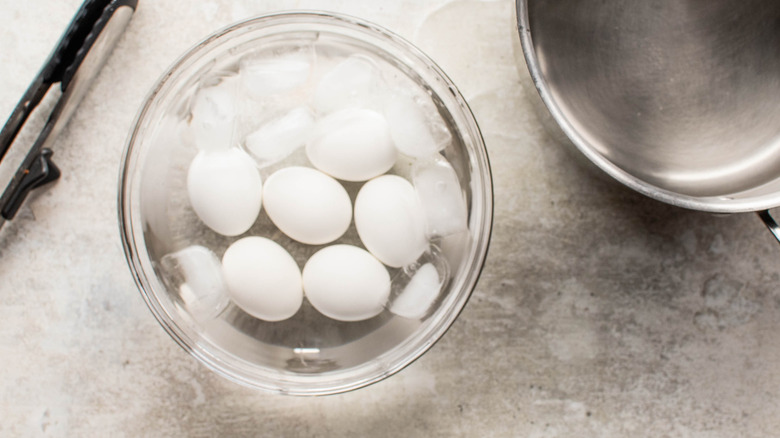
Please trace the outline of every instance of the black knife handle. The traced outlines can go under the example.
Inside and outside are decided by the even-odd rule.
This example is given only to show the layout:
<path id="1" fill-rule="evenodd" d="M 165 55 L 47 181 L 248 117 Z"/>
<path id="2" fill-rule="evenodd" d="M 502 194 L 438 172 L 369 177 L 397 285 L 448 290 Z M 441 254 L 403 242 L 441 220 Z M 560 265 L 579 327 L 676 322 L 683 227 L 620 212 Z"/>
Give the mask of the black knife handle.
<path id="1" fill-rule="evenodd" d="M 89 9 L 85 10 L 86 17 L 78 26 L 74 32 L 78 35 L 78 39 L 72 39 L 70 44 L 67 48 L 61 61 L 62 73 L 58 78 L 61 83 L 61 88 L 64 93 L 77 70 L 100 34 L 117 9 L 123 6 L 128 6 L 135 10 L 137 6 L 137 0 L 104 0 L 97 3 Z M 81 37 L 82 32 L 86 32 L 82 39 Z M 104 6 L 100 9 L 96 9 L 100 6 Z"/>
<path id="2" fill-rule="evenodd" d="M 40 134 L 29 150 L 22 163 L 0 197 L 0 218 L 11 220 L 31 190 L 55 180 L 60 176 L 60 171 L 51 159 L 52 151 L 46 147 L 48 141 L 60 131 L 87 90 L 91 81 L 115 43 L 118 34 L 112 32 L 106 41 L 110 40 L 91 55 L 90 51 L 119 8 L 127 5 L 134 11 L 137 6 L 137 0 L 86 0 L 63 35 L 54 51 L 17 106 L 9 120 L 0 132 L 0 159 L 6 153 L 22 125 L 53 83 L 60 82 L 63 93 Z M 91 61 L 84 65 L 86 70 L 82 81 L 72 81 L 89 54 Z M 126 24 L 129 19 L 126 15 L 118 23 Z M 69 84 L 77 82 L 81 84 L 68 89 Z"/>
<path id="3" fill-rule="evenodd" d="M 0 161 L 4 157 L 26 120 L 46 94 L 51 85 L 57 82 L 62 82 L 61 89 L 64 91 L 95 40 L 115 10 L 121 6 L 137 7 L 137 0 L 86 0 L 81 6 L 60 39 L 52 53 L 44 64 L 39 73 L 28 88 L 0 132 Z"/>
<path id="4" fill-rule="evenodd" d="M 110 4 L 111 0 L 86 0 L 82 5 L 63 34 L 58 44 L 54 50 L 47 64 L 44 68 L 44 75 L 45 81 L 51 84 L 62 81 L 65 71 L 74 60 L 79 49 L 84 43 L 94 24 L 100 17 L 103 13 L 103 10 Z"/>
<path id="5" fill-rule="evenodd" d="M 24 200 L 33 189 L 54 181 L 60 177 L 60 169 L 55 165 L 51 159 L 53 152 L 47 148 L 43 148 L 37 155 L 23 172 L 23 176 L 20 182 L 5 204 L 0 211 L 0 215 L 3 219 L 10 220 L 14 217 Z"/>

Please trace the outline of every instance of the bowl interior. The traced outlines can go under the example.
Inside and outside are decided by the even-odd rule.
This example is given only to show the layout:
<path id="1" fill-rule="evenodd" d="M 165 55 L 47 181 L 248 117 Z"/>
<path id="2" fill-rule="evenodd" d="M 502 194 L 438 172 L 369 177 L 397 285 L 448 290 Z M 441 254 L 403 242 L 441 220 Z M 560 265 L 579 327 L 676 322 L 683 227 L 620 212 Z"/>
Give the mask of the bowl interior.
<path id="1" fill-rule="evenodd" d="M 525 20 L 535 63 L 529 63 L 546 92 L 547 102 L 579 148 L 604 169 L 620 179 L 635 178 L 629 185 L 643 184 L 684 197 L 755 198 L 772 195 L 764 204 L 780 203 L 780 105 L 779 54 L 780 40 L 780 3 L 752 0 L 679 1 L 675 0 L 586 2 L 518 0 L 518 8 L 527 7 Z"/>
<path id="2" fill-rule="evenodd" d="M 128 259 L 145 300 L 157 318 L 176 341 L 215 371 L 240 383 L 274 391 L 299 394 L 320 394 L 338 392 L 366 385 L 395 372 L 419 356 L 444 333 L 463 307 L 475 284 L 484 261 L 492 220 L 492 197 L 489 165 L 478 127 L 462 97 L 438 67 L 410 44 L 375 26 L 349 18 L 317 13 L 294 13 L 262 17 L 234 25 L 202 42 L 181 58 L 160 81 L 142 109 L 127 147 L 120 190 L 120 213 Z M 249 231 L 237 237 L 225 237 L 204 226 L 190 206 L 186 184 L 187 170 L 198 150 L 182 138 L 182 128 L 191 116 L 192 98 L 200 87 L 236 73 L 243 58 L 265 51 L 283 51 L 290 47 L 310 47 L 316 55 L 316 69 L 327 71 L 334 61 L 357 53 L 373 58 L 393 86 L 416 91 L 427 98 L 454 140 L 439 154 L 450 163 L 457 176 L 468 207 L 468 231 L 432 240 L 432 249 L 425 256 L 447 267 L 444 288 L 430 312 L 422 319 L 402 318 L 385 309 L 378 316 L 358 322 L 341 322 L 324 317 L 306 301 L 292 318 L 274 323 L 255 319 L 230 302 L 217 316 L 205 318 L 190 313 L 183 297 L 164 271 L 165 256 L 193 245 L 207 247 L 219 257 L 238 238 L 251 235 L 271 238 L 288 250 L 301 269 L 311 255 L 324 246 L 298 244 L 278 230 L 263 211 Z M 275 169 L 295 164 L 308 165 L 304 152 L 298 151 L 283 162 L 260 169 L 264 181 Z M 247 102 L 239 105 L 240 110 L 263 112 L 265 107 L 287 106 L 287 102 Z M 363 246 L 352 222 L 346 234 L 334 242 Z M 401 159 L 390 172 L 406 177 L 411 161 Z M 342 182 L 353 202 L 362 183 Z M 403 269 L 388 269 L 392 277 L 403 275 Z M 299 95 L 283 97 L 297 106 Z M 234 132 L 238 144 L 247 132 Z"/>

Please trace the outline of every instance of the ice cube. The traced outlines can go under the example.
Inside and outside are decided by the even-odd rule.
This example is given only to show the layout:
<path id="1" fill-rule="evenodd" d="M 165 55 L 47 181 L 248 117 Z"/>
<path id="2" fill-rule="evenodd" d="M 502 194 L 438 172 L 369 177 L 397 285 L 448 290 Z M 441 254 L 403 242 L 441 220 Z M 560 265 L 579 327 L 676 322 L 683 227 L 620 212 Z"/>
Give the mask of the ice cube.
<path id="1" fill-rule="evenodd" d="M 446 261 L 449 267 L 454 270 L 458 270 L 463 262 L 467 253 L 467 250 L 472 241 L 471 233 L 467 231 L 464 231 L 448 235 L 437 240 L 437 243 L 441 251 L 441 255 Z"/>
<path id="2" fill-rule="evenodd" d="M 250 135 L 261 129 L 263 126 L 282 118 L 295 109 L 306 104 L 304 101 L 287 97 L 275 96 L 260 100 L 256 100 L 246 96 L 244 96 L 239 99 L 234 135 L 237 145 L 245 144 L 246 138 Z"/>
<path id="3" fill-rule="evenodd" d="M 321 78 L 314 93 L 313 100 L 313 106 L 319 112 L 324 114 L 349 107 L 368 108 L 375 108 L 382 105 L 379 101 L 383 99 L 383 93 L 384 89 L 381 75 L 377 65 L 371 58 L 363 55 L 353 55 L 336 65 Z"/>
<path id="4" fill-rule="evenodd" d="M 440 157 L 434 160 L 422 161 L 417 164 L 413 170 L 413 184 L 424 211 L 426 223 L 426 232 L 429 237 L 445 236 L 467 230 L 467 208 L 465 198 L 455 171 L 446 159 Z"/>
<path id="5" fill-rule="evenodd" d="M 244 146 L 246 150 L 257 162 L 259 167 L 264 167 L 275 163 L 285 158 L 307 142 L 314 126 L 314 115 L 307 107 L 298 107 L 280 117 L 271 120 L 252 133 L 247 136 Z"/>
<path id="6" fill-rule="evenodd" d="M 413 157 L 428 157 L 444 149 L 451 140 L 451 135 L 446 125 L 440 117 L 433 104 L 425 105 L 423 98 L 415 99 L 400 92 L 389 98 L 385 110 L 386 116 L 392 137 L 396 147 L 401 153 Z"/>
<path id="7" fill-rule="evenodd" d="M 225 149 L 232 146 L 236 112 L 236 94 L 235 79 L 226 77 L 221 80 L 215 85 L 203 87 L 198 90 L 192 105 L 190 125 L 192 129 L 192 134 L 196 147 L 202 150 L 212 150 Z"/>
<path id="8" fill-rule="evenodd" d="M 424 253 L 416 263 L 405 267 L 396 274 L 393 279 L 390 303 L 388 307 L 391 312 L 399 316 L 411 319 L 421 319 L 430 313 L 432 306 L 440 294 L 449 275 L 449 269 L 446 261 L 434 245 Z"/>
<path id="9" fill-rule="evenodd" d="M 421 319 L 428 311 L 438 295 L 442 284 L 437 271 L 433 264 L 428 263 L 420 267 L 400 294 L 391 304 L 390 311 L 396 315 L 411 319 Z"/>
<path id="10" fill-rule="evenodd" d="M 281 53 L 269 53 L 247 57 L 241 60 L 239 73 L 242 85 L 253 99 L 261 99 L 293 90 L 304 85 L 308 79 L 312 70 L 313 56 L 310 48 L 304 47 Z"/>
<path id="11" fill-rule="evenodd" d="M 214 253 L 206 248 L 198 245 L 194 245 L 176 252 L 163 256 L 160 262 L 162 279 L 171 290 L 178 294 L 183 307 L 196 322 L 203 322 L 215 317 L 224 310 L 229 301 L 222 273 L 220 261 Z"/>
<path id="12" fill-rule="evenodd" d="M 191 123 L 184 120 L 180 120 L 175 129 L 178 136 L 178 140 L 187 148 L 197 148 L 198 146 L 196 139 L 195 130 L 192 128 Z"/>
<path id="13" fill-rule="evenodd" d="M 402 177 L 412 183 L 413 177 L 413 172 L 414 168 L 417 164 L 418 160 L 403 154 L 398 154 L 394 165 L 390 172 L 397 175 Z"/>

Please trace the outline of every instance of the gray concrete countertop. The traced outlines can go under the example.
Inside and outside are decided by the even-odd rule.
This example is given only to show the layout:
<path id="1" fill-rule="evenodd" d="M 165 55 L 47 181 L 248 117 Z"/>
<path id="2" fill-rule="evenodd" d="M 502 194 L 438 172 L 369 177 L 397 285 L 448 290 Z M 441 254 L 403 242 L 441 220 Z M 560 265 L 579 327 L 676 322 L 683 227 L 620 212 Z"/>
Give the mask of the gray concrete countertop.
<path id="1" fill-rule="evenodd" d="M 523 63 L 514 59 L 513 1 L 448 0 L 372 2 L 347 0 L 207 0 L 201 1 L 144 0 L 118 47 L 54 148 L 63 176 L 56 184 L 25 205 L 19 216 L 0 231 L 0 436 L 381 436 L 656 437 L 774 437 L 780 428 L 780 248 L 753 214 L 718 216 L 682 210 L 644 198 L 587 170 L 547 133 L 534 109 L 539 97 L 521 85 L 529 81 Z M 487 264 L 469 304 L 447 334 L 428 353 L 395 376 L 353 393 L 319 398 L 298 398 L 259 393 L 236 385 L 210 372 L 176 345 L 160 327 L 140 297 L 125 262 L 118 231 L 116 205 L 118 169 L 128 130 L 147 91 L 179 54 L 210 33 L 241 18 L 288 9 L 325 9 L 357 16 L 386 27 L 417 44 L 448 73 L 466 97 L 481 126 L 492 162 L 495 191 L 495 226 Z M 4 121 L 81 2 L 77 0 L 0 1 L 0 115 Z"/>

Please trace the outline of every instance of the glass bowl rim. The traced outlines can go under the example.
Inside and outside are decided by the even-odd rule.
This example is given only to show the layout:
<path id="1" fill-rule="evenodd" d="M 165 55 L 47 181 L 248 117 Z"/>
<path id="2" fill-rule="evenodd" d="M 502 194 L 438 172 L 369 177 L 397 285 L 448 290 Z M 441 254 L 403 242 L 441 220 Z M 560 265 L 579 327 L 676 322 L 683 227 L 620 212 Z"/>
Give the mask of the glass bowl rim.
<path id="1" fill-rule="evenodd" d="M 403 369 L 429 350 L 449 329 L 462 311 L 474 290 L 485 264 L 493 225 L 493 187 L 491 167 L 482 135 L 471 109 L 452 81 L 435 62 L 413 44 L 379 25 L 351 16 L 333 12 L 297 10 L 262 15 L 233 23 L 215 32 L 189 48 L 165 70 L 145 97 L 128 136 L 120 165 L 117 203 L 120 235 L 127 263 L 139 291 L 156 320 L 176 343 L 208 368 L 231 381 L 251 388 L 286 394 L 303 395 L 322 395 L 346 392 L 375 383 Z M 217 43 L 229 38 L 231 33 L 256 26 L 260 29 L 286 19 L 293 20 L 306 20 L 304 23 L 360 30 L 367 39 L 383 40 L 417 61 L 424 63 L 434 76 L 444 81 L 453 100 L 468 126 L 470 136 L 473 141 L 472 152 L 481 178 L 476 188 L 481 190 L 481 211 L 472 207 L 471 214 L 479 213 L 480 226 L 468 250 L 469 262 L 459 277 L 464 277 L 460 289 L 450 291 L 457 294 L 457 300 L 451 302 L 445 317 L 420 334 L 419 329 L 389 351 L 400 351 L 399 359 L 380 367 L 370 361 L 345 370 L 367 368 L 360 378 L 343 378 L 323 383 L 306 380 L 311 376 L 320 376 L 328 374 L 299 374 L 300 380 L 279 380 L 283 373 L 261 379 L 241 373 L 240 368 L 232 367 L 189 336 L 159 299 L 149 277 L 157 278 L 144 244 L 145 240 L 142 230 L 134 218 L 132 184 L 137 161 L 144 126 L 149 123 L 147 116 L 161 91 L 170 84 L 172 78 L 182 80 L 188 77 L 175 77 L 191 59 L 209 54 Z M 372 47 L 376 47 L 376 42 L 363 40 Z M 454 109 L 447 105 L 447 109 L 451 114 Z M 475 176 L 472 168 L 469 175 Z M 415 345 L 407 347 L 413 340 Z"/>

